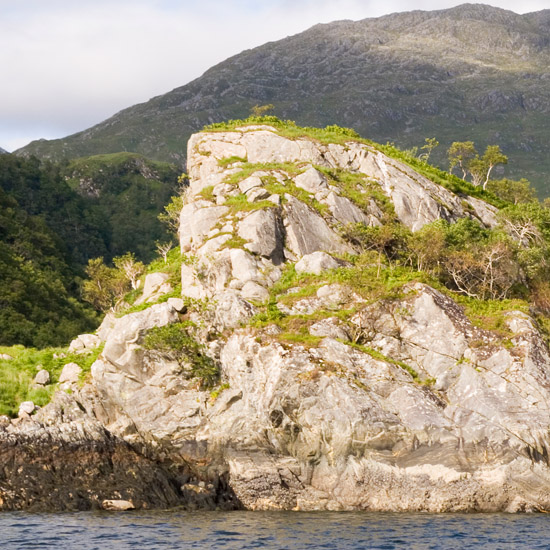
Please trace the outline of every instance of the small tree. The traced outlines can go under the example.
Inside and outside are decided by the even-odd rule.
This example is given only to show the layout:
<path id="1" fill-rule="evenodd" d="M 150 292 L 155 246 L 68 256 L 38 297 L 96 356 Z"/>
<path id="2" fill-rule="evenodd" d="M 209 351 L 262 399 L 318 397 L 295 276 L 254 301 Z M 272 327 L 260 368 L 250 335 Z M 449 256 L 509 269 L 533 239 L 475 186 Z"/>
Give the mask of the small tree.
<path id="1" fill-rule="evenodd" d="M 478 154 L 472 141 L 467 141 L 465 142 L 453 142 L 448 150 L 448 158 L 450 163 L 449 172 L 452 173 L 453 169 L 458 166 L 462 172 L 462 179 L 466 179 L 470 163 Z"/>
<path id="2" fill-rule="evenodd" d="M 89 259 L 88 266 L 84 269 L 89 278 L 83 284 L 83 299 L 91 303 L 94 308 L 100 311 L 107 311 L 112 308 L 128 289 L 128 281 L 119 269 L 112 268 L 104 264 L 103 258 Z"/>
<path id="3" fill-rule="evenodd" d="M 476 187 L 482 185 L 484 179 L 488 170 L 488 166 L 484 159 L 476 155 L 476 157 L 470 160 L 468 164 L 468 170 L 470 174 L 472 180 L 472 184 Z"/>
<path id="4" fill-rule="evenodd" d="M 158 219 L 167 226 L 170 231 L 177 234 L 179 228 L 180 214 L 183 207 L 183 198 L 182 194 L 177 196 L 172 196 L 169 204 L 164 207 L 164 211 L 158 215 Z"/>
<path id="5" fill-rule="evenodd" d="M 515 205 L 522 203 L 529 203 L 536 200 L 536 194 L 530 183 L 527 179 L 523 178 L 517 181 L 504 178 L 500 180 L 490 180 L 486 187 L 487 190 L 493 193 L 499 198 Z"/>
<path id="6" fill-rule="evenodd" d="M 382 256 L 385 255 L 388 260 L 392 260 L 401 254 L 406 248 L 406 243 L 409 236 L 409 232 L 402 224 L 396 223 L 390 223 L 379 226 L 366 226 L 364 223 L 348 224 L 344 236 L 364 250 L 372 250 L 376 251 L 378 255 L 377 270 L 377 278 L 379 278 L 382 264 Z"/>
<path id="7" fill-rule="evenodd" d="M 254 105 L 251 109 L 251 116 L 255 117 L 259 117 L 258 118 L 263 116 L 268 112 L 272 111 L 274 109 L 274 105 L 272 104 L 267 104 L 265 105 Z"/>
<path id="8" fill-rule="evenodd" d="M 408 241 L 407 246 L 409 253 L 409 262 L 413 265 L 420 271 L 427 271 L 433 273 L 437 270 L 443 255 L 444 250 L 446 245 L 445 240 L 445 232 L 442 220 L 439 220 L 431 224 L 426 225 L 416 232 L 412 233 Z"/>
<path id="9" fill-rule="evenodd" d="M 116 268 L 120 271 L 122 276 L 126 278 L 131 284 L 132 289 L 137 289 L 139 276 L 144 272 L 145 268 L 143 263 L 135 260 L 135 257 L 133 253 L 127 253 L 124 255 L 113 259 L 113 262 Z"/>
<path id="10" fill-rule="evenodd" d="M 163 258 L 165 264 L 166 262 L 167 264 L 167 259 L 168 253 L 169 253 L 173 246 L 173 242 L 171 240 L 167 243 L 162 243 L 158 241 L 156 241 L 156 249 L 158 254 Z"/>
<path id="11" fill-rule="evenodd" d="M 508 160 L 508 157 L 502 153 L 498 145 L 493 145 L 487 147 L 483 156 L 482 161 L 487 169 L 486 175 L 483 184 L 483 189 L 486 189 L 487 184 L 488 184 L 491 172 L 496 165 L 503 164 L 507 164 Z"/>
<path id="12" fill-rule="evenodd" d="M 421 150 L 425 150 L 426 152 L 420 155 L 420 158 L 425 161 L 428 162 L 429 159 L 432 152 L 439 144 L 435 137 L 433 138 L 426 138 L 425 141 L 425 145 L 421 146 Z"/>

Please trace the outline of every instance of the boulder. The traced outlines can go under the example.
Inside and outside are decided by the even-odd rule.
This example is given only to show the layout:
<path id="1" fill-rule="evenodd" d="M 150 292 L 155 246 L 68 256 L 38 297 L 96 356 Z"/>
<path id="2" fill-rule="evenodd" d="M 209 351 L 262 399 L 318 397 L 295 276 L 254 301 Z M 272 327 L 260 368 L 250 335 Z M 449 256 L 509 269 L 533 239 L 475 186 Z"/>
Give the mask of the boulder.
<path id="1" fill-rule="evenodd" d="M 247 201 L 252 203 L 261 201 L 266 199 L 270 196 L 270 192 L 263 188 L 259 187 L 255 187 L 246 193 Z"/>
<path id="2" fill-rule="evenodd" d="M 179 234 L 181 251 L 184 252 L 189 251 L 192 245 L 196 247 L 201 245 L 206 236 L 218 222 L 221 217 L 228 213 L 229 209 L 225 206 L 216 206 L 207 201 L 199 200 L 184 205 L 180 214 Z"/>
<path id="3" fill-rule="evenodd" d="M 310 193 L 314 194 L 328 190 L 328 184 L 325 176 L 311 165 L 307 170 L 294 178 L 296 185 Z"/>
<path id="4" fill-rule="evenodd" d="M 249 242 L 244 246 L 249 251 L 271 259 L 276 266 L 284 261 L 284 229 L 279 211 L 273 208 L 266 209 L 256 210 L 241 220 L 238 226 L 238 236 Z"/>
<path id="5" fill-rule="evenodd" d="M 174 298 L 169 298 L 167 301 L 168 305 L 178 312 L 180 312 L 184 311 L 185 307 L 185 303 L 183 299 L 172 297 Z"/>
<path id="6" fill-rule="evenodd" d="M 142 295 L 136 300 L 135 304 L 137 305 L 158 299 L 161 296 L 171 291 L 172 287 L 169 282 L 170 276 L 169 274 L 160 272 L 146 274 Z"/>
<path id="7" fill-rule="evenodd" d="M 299 200 L 290 195 L 286 195 L 287 203 L 285 206 L 285 223 L 287 246 L 299 257 L 318 251 L 340 253 L 353 252 L 352 248 L 342 240 L 340 236 L 328 226 L 327 222 L 318 214 Z"/>
<path id="8" fill-rule="evenodd" d="M 346 341 L 350 340 L 350 335 L 348 330 L 342 326 L 338 318 L 334 317 L 330 317 L 317 322 L 310 326 L 309 333 L 314 336 L 323 337 L 327 337 Z"/>
<path id="9" fill-rule="evenodd" d="M 0 353 L 0 360 L 11 360 L 14 358 L 10 355 L 5 353 Z"/>
<path id="10" fill-rule="evenodd" d="M 248 162 L 253 163 L 290 162 L 302 159 L 302 152 L 298 142 L 284 138 L 272 131 L 262 130 L 251 133 L 246 133 L 242 135 L 241 142 L 246 149 L 247 153 Z"/>
<path id="11" fill-rule="evenodd" d="M 268 299 L 270 295 L 268 290 L 264 287 L 253 281 L 248 281 L 242 286 L 241 293 L 244 299 L 253 301 L 258 302 L 264 302 Z"/>
<path id="12" fill-rule="evenodd" d="M 18 413 L 18 417 L 23 418 L 27 417 L 34 413 L 37 408 L 33 401 L 25 401 L 20 404 Z"/>
<path id="13" fill-rule="evenodd" d="M 201 300 L 207 298 L 209 294 L 208 291 L 202 281 L 200 280 L 194 267 L 190 265 L 182 264 L 181 269 L 181 276 L 182 296 L 196 300 Z"/>
<path id="14" fill-rule="evenodd" d="M 355 205 L 352 201 L 333 192 L 330 192 L 326 198 L 325 201 L 335 219 L 345 225 L 351 223 L 363 223 L 366 225 L 372 225 L 372 218 Z"/>
<path id="15" fill-rule="evenodd" d="M 107 499 L 102 501 L 101 505 L 102 509 L 112 511 L 123 511 L 134 510 L 135 508 L 134 504 L 130 500 L 112 499 Z"/>
<path id="16" fill-rule="evenodd" d="M 213 300 L 215 304 L 214 327 L 220 332 L 229 328 L 237 328 L 251 317 L 256 314 L 257 310 L 254 306 L 247 301 L 235 290 L 227 290 L 214 296 Z"/>
<path id="17" fill-rule="evenodd" d="M 107 338 L 110 332 L 114 326 L 116 321 L 116 316 L 111 312 L 107 312 L 96 332 L 98 337 L 100 338 L 100 341 L 104 342 Z"/>
<path id="18" fill-rule="evenodd" d="M 101 339 L 98 335 L 92 334 L 82 334 L 75 339 L 71 341 L 68 349 L 69 353 L 92 349 L 100 345 Z"/>
<path id="19" fill-rule="evenodd" d="M 239 188 L 242 193 L 247 193 L 252 189 L 257 187 L 261 187 L 263 183 L 262 182 L 261 178 L 255 175 L 252 175 L 238 183 Z"/>
<path id="20" fill-rule="evenodd" d="M 319 275 L 325 270 L 338 268 L 345 264 L 345 262 L 338 260 L 326 253 L 321 251 L 317 251 L 302 257 L 295 265 L 296 272 L 301 273 L 311 273 Z"/>
<path id="21" fill-rule="evenodd" d="M 44 386 L 49 384 L 50 382 L 50 375 L 48 371 L 44 369 L 40 369 L 33 380 L 34 385 Z"/>
<path id="22" fill-rule="evenodd" d="M 232 271 L 232 276 L 236 279 L 244 283 L 253 280 L 260 280 L 260 275 L 257 262 L 252 256 L 252 255 L 241 249 L 232 249 L 230 252 Z"/>
<path id="23" fill-rule="evenodd" d="M 130 373 L 138 378 L 143 376 L 140 353 L 141 347 L 138 343 L 148 330 L 154 327 L 160 327 L 179 321 L 178 312 L 167 303 L 160 303 L 152 306 L 145 310 L 129 314 L 117 320 L 105 344 L 103 355 L 105 360 L 116 366 L 120 371 Z M 94 366 L 97 362 L 92 367 L 92 376 L 94 376 Z"/>
<path id="24" fill-rule="evenodd" d="M 64 383 L 75 384 L 79 381 L 80 375 L 82 372 L 82 368 L 78 364 L 71 362 L 64 365 L 59 377 L 59 383 L 62 384 Z"/>

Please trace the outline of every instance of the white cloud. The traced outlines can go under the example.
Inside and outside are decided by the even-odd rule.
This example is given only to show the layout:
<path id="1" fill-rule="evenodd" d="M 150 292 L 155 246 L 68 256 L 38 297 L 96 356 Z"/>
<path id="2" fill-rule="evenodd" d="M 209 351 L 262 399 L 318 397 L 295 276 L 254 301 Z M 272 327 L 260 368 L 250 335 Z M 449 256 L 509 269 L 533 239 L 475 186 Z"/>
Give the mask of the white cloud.
<path id="1" fill-rule="evenodd" d="M 243 50 L 299 32 L 317 23 L 343 19 L 361 19 L 413 8 L 409 0 L 240 0 L 230 2 L 219 0 L 78 0 L 18 0 L 0 0 L 0 49 L 3 53 L 2 82 L 0 89 L 0 147 L 11 149 L 22 146 L 24 140 L 59 137 L 81 130 L 101 121 L 119 110 L 182 85 L 197 77 L 214 64 Z M 541 10 L 546 0 L 524 0 L 519 9 L 515 4 L 516 0 L 498 0 L 494 5 L 523 12 Z M 460 1 L 415 0 L 414 9 L 438 9 L 458 5 Z"/>

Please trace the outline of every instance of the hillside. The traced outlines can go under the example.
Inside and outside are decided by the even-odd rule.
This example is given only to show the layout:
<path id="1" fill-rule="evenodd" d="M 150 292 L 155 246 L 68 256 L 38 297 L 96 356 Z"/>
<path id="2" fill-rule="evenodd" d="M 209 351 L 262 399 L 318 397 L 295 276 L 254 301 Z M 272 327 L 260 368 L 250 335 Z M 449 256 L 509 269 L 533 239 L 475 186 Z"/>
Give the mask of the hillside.
<path id="1" fill-rule="evenodd" d="M 550 507 L 549 429 L 550 357 L 547 335 L 550 288 L 550 210 L 535 201 L 513 205 L 386 146 L 376 146 L 344 128 L 307 129 L 266 117 L 215 125 L 191 137 L 187 150 L 190 185 L 184 196 L 179 228 L 180 248 L 151 264 L 140 285 L 102 324 L 96 335 L 79 335 L 68 350 L 98 359 L 84 371 L 54 363 L 51 376 L 61 390 L 39 411 L 31 401 L 21 405 L 17 420 L 0 416 L 0 509 L 68 510 L 181 506 L 193 509 L 422 511 L 435 512 L 549 511 Z"/>
<path id="2" fill-rule="evenodd" d="M 550 10 L 523 15 L 479 4 L 465 4 L 449 10 L 401 13 L 356 22 L 342 21 L 316 26 L 300 34 L 241 53 L 212 68 L 195 81 L 149 101 L 126 109 L 92 128 L 60 140 L 34 142 L 17 152 L 55 159 L 121 151 L 135 151 L 151 158 L 184 164 L 185 144 L 191 133 L 212 122 L 247 116 L 252 106 L 273 103 L 277 117 L 295 120 L 302 125 L 322 126 L 333 124 L 354 128 L 361 134 L 379 142 L 394 141 L 402 148 L 422 145 L 426 137 L 435 137 L 442 143 L 432 158 L 446 168 L 445 151 L 452 141 L 473 140 L 483 150 L 487 144 L 499 144 L 511 160 L 505 173 L 514 178 L 525 177 L 532 181 L 542 195 L 547 196 L 546 181 L 550 168 L 550 146 L 547 139 L 547 128 L 550 121 L 550 89 L 548 85 Z"/>
<path id="3" fill-rule="evenodd" d="M 59 345 L 81 332 L 90 330 L 97 325 L 96 312 L 82 303 L 80 283 L 84 275 L 84 267 L 90 258 L 103 257 L 107 263 L 116 257 L 132 251 L 139 260 L 149 261 L 155 256 L 155 240 L 170 241 L 170 236 L 157 217 L 176 189 L 179 172 L 174 166 L 146 160 L 138 155 L 122 153 L 81 159 L 57 165 L 34 158 L 26 159 L 10 154 L 0 156 L 0 295 L 0 345 L 21 344 L 31 346 Z"/>

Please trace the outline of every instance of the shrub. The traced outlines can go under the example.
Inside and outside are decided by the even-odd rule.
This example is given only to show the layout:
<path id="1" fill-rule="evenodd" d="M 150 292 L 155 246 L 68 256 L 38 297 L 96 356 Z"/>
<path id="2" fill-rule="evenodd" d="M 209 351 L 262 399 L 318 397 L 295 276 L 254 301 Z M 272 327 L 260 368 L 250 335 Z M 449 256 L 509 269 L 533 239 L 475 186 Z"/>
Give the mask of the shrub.
<path id="1" fill-rule="evenodd" d="M 202 387 L 213 387 L 218 380 L 220 375 L 219 368 L 211 357 L 206 355 L 204 347 L 190 334 L 195 325 L 190 322 L 183 322 L 152 328 L 146 334 L 143 345 L 145 349 L 159 351 L 172 357 L 184 368 L 188 368 L 191 376 L 199 378 Z"/>

